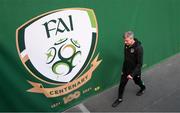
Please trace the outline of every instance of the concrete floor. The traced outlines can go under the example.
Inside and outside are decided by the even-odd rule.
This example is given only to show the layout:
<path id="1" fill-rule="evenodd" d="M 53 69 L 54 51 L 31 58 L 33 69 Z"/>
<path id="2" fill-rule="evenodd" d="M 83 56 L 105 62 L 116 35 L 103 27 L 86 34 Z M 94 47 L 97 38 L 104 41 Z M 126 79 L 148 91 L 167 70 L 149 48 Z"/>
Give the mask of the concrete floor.
<path id="1" fill-rule="evenodd" d="M 119 105 L 115 108 L 111 107 L 112 103 L 116 100 L 118 91 L 118 86 L 116 86 L 112 88 L 107 90 L 102 93 L 91 98 L 82 103 L 87 109 L 90 112 L 180 112 L 180 54 L 177 54 L 162 62 L 143 72 L 143 79 L 147 88 L 145 94 L 139 97 L 135 95 L 139 88 L 135 85 L 133 81 L 130 80 L 127 85 L 126 88 L 124 95 L 124 101 Z M 75 107 L 70 109 L 65 112 L 81 112 L 81 111 L 77 106 Z"/>

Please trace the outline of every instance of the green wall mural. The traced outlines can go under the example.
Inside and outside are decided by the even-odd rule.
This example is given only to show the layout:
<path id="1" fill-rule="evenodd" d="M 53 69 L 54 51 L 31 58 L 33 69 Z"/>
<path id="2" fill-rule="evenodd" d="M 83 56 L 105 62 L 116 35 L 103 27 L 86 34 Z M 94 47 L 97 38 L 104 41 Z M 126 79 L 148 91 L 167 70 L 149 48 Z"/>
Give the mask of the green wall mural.
<path id="1" fill-rule="evenodd" d="M 86 99 L 98 94 L 114 86 L 119 82 L 123 58 L 123 40 L 122 36 L 125 31 L 131 30 L 135 32 L 135 37 L 141 41 L 144 48 L 144 59 L 143 70 L 171 56 L 180 52 L 180 15 L 179 10 L 180 0 L 93 0 L 8 0 L 0 0 L 0 73 L 1 78 L 0 81 L 0 111 L 27 111 L 31 112 L 50 111 L 64 111 L 86 100 Z"/>

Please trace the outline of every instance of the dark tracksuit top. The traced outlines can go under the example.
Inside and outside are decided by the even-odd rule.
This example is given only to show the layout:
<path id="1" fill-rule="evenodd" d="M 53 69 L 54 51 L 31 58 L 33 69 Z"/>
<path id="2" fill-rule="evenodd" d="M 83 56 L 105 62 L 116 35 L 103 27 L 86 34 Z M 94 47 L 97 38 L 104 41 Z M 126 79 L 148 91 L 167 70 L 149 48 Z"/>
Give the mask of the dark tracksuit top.
<path id="1" fill-rule="evenodd" d="M 132 77 L 136 76 L 140 76 L 141 74 L 141 69 L 143 62 L 143 47 L 141 46 L 141 42 L 139 41 L 135 38 L 135 43 L 131 46 L 126 46 L 125 44 L 124 49 L 124 59 L 123 66 L 122 70 L 123 74 L 128 75 L 130 74 Z"/>

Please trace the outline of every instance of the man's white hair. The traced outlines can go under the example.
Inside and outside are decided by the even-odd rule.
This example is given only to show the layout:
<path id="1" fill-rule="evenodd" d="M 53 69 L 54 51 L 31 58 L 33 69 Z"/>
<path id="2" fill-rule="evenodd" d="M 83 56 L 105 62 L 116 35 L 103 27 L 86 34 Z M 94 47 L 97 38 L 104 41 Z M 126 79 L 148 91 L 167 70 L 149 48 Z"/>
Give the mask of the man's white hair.
<path id="1" fill-rule="evenodd" d="M 130 38 L 134 38 L 134 33 L 132 31 L 128 31 L 124 33 L 124 39 L 126 37 Z"/>

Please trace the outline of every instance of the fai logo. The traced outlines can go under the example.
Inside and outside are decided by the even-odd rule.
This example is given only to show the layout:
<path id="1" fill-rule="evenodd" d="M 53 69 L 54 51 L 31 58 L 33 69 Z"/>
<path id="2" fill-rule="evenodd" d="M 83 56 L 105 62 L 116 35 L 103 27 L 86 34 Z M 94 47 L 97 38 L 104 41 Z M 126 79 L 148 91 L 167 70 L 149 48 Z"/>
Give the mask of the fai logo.
<path id="1" fill-rule="evenodd" d="M 83 73 L 89 73 L 83 72 L 88 66 L 90 62 L 97 66 L 101 61 L 97 61 L 98 55 L 92 62 L 92 58 L 95 51 L 98 39 L 97 34 L 98 36 L 98 30 L 96 18 L 94 13 L 92 9 L 76 8 L 66 9 L 52 11 L 39 16 L 29 21 L 17 29 L 16 34 L 16 42 L 19 55 L 21 60 L 26 68 L 31 74 L 42 82 L 50 84 L 58 85 L 62 85 L 62 83 L 69 83 L 75 80 L 82 79 L 81 77 Z M 92 65 L 91 71 L 95 69 Z M 33 82 L 29 82 L 34 86 Z"/>

